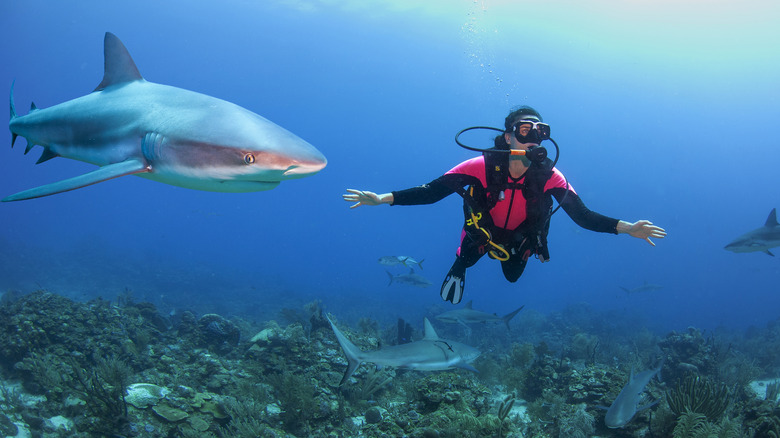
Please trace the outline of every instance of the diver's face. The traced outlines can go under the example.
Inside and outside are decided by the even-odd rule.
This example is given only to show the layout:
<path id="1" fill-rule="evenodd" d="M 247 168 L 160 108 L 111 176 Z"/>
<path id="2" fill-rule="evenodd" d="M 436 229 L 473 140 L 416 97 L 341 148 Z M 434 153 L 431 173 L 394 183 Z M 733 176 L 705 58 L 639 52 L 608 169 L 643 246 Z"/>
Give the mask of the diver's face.
<path id="1" fill-rule="evenodd" d="M 511 132 L 505 133 L 505 139 L 512 149 L 519 149 L 526 150 L 532 146 L 538 146 L 542 140 L 549 138 L 550 130 L 549 125 L 540 122 L 539 119 L 533 116 L 521 116 L 512 126 Z"/>
<path id="2" fill-rule="evenodd" d="M 538 146 L 538 143 L 524 140 L 522 141 L 518 139 L 518 134 L 521 138 L 529 136 L 527 135 L 533 127 L 532 123 L 519 123 L 526 120 L 530 121 L 538 122 L 538 119 L 532 116 L 525 116 L 521 119 L 516 120 L 513 125 L 513 131 L 505 133 L 505 141 L 509 144 L 511 149 L 527 150 L 530 146 Z"/>
<path id="3" fill-rule="evenodd" d="M 533 127 L 533 123 L 522 123 L 527 121 L 532 122 L 538 122 L 538 120 L 534 118 L 524 118 L 523 120 L 516 122 L 514 126 L 515 136 L 527 137 L 528 133 L 530 132 Z"/>

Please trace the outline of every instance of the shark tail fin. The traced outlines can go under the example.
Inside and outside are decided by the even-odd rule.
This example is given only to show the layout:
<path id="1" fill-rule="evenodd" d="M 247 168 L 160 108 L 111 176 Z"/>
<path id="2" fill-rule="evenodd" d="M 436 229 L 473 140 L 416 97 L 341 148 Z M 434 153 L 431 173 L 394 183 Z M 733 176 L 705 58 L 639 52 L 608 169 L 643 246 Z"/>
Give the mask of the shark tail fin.
<path id="1" fill-rule="evenodd" d="M 425 259 L 421 259 L 417 264 L 421 271 L 422 270 L 423 270 L 422 264 L 424 260 Z"/>
<path id="2" fill-rule="evenodd" d="M 515 315 L 521 311 L 524 307 L 524 305 L 523 305 L 519 307 L 519 308 L 512 312 L 502 317 L 502 319 L 505 323 L 507 327 L 508 331 L 510 328 L 509 323 L 511 319 L 515 317 Z"/>
<path id="3" fill-rule="evenodd" d="M 14 96 L 14 91 L 15 79 L 12 83 L 10 91 L 10 121 L 12 121 L 18 116 L 15 109 Z M 11 147 L 13 148 L 15 142 L 18 136 L 19 135 L 12 131 L 12 138 Z"/>
<path id="4" fill-rule="evenodd" d="M 338 386 L 342 386 L 351 376 L 360 364 L 362 361 L 362 353 L 355 345 L 351 343 L 328 317 L 327 318 L 346 357 L 348 362 L 348 366 L 343 377 Z"/>
<path id="5" fill-rule="evenodd" d="M 12 83 L 10 91 L 10 119 L 12 120 L 17 117 L 17 114 L 15 109 L 14 96 L 14 92 L 15 80 L 13 80 Z"/>
<path id="6" fill-rule="evenodd" d="M 392 283 L 394 278 L 392 274 L 388 271 L 386 271 L 387 274 L 389 278 L 389 282 L 388 285 L 389 287 Z"/>

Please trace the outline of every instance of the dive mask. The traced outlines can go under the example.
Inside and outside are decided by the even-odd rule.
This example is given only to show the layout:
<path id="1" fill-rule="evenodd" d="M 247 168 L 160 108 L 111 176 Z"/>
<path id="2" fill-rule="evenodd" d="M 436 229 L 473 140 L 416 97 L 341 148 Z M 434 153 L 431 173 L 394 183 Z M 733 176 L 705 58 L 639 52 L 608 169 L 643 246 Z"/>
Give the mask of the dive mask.
<path id="1" fill-rule="evenodd" d="M 544 140 L 550 139 L 550 126 L 547 124 L 533 120 L 520 120 L 512 126 L 512 130 L 516 139 L 521 143 L 533 143 L 538 145 Z"/>

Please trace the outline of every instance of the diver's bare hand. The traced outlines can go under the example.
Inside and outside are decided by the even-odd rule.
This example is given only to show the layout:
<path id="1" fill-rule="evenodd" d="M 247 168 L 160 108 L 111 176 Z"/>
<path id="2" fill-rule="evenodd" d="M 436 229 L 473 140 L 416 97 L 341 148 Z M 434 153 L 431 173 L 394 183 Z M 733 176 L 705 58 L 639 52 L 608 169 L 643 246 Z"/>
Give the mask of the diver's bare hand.
<path id="1" fill-rule="evenodd" d="M 664 238 L 667 233 L 663 228 L 653 225 L 649 220 L 641 220 L 632 224 L 624 221 L 619 221 L 617 229 L 619 233 L 625 233 L 630 235 L 633 237 L 643 239 L 655 247 L 655 243 L 649 238 Z"/>
<path id="2" fill-rule="evenodd" d="M 342 195 L 343 199 L 348 202 L 356 202 L 349 208 L 355 208 L 363 205 L 374 206 L 387 203 L 392 203 L 393 199 L 392 193 L 390 193 L 379 195 L 370 191 L 364 191 L 352 189 L 347 189 L 347 193 Z"/>

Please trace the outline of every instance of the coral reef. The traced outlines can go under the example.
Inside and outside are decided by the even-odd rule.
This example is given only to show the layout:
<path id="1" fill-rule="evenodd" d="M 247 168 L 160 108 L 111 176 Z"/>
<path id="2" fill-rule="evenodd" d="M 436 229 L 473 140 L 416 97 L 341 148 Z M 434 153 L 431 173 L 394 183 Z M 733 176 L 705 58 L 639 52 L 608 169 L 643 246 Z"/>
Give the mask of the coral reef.
<path id="1" fill-rule="evenodd" d="M 752 342 L 741 344 L 727 334 L 705 336 L 695 329 L 660 337 L 647 331 L 626 330 L 632 323 L 611 315 L 610 325 L 586 306 L 577 306 L 546 317 L 532 311 L 519 316 L 518 329 L 493 326 L 474 327 L 468 341 L 480 346 L 484 354 L 474 363 L 480 374 L 457 370 L 428 372 L 360 366 L 346 385 L 338 386 L 347 363 L 317 300 L 281 313 L 288 324 L 189 311 L 163 316 L 149 303 L 135 303 L 129 290 L 115 303 L 103 300 L 75 302 L 43 290 L 26 295 L 14 294 L 0 305 L 0 432 L 12 436 L 20 432 L 42 437 L 134 436 L 163 437 L 297 437 L 301 436 L 428 437 L 558 437 L 743 436 L 780 437 L 779 385 L 769 384 L 765 398 L 751 395 L 746 379 L 776 369 L 753 362 L 754 352 L 741 346 L 774 346 L 776 325 L 750 334 Z M 647 386 L 647 401 L 662 399 L 657 406 L 639 413 L 624 429 L 607 429 L 599 405 L 609 406 L 625 384 L 632 367 L 638 369 L 657 358 L 660 350 L 665 357 L 664 383 L 654 380 Z M 344 329 L 359 348 L 373 350 L 417 334 L 393 317 L 384 322 L 355 314 L 353 331 L 345 324 Z M 442 327 L 454 339 L 463 333 L 458 327 Z M 676 375 L 680 384 L 667 387 Z"/>
<path id="2" fill-rule="evenodd" d="M 694 374 L 690 374 L 683 379 L 671 390 L 666 393 L 666 399 L 672 412 L 678 416 L 688 413 L 695 413 L 704 415 L 710 421 L 719 421 L 731 403 L 731 396 L 726 386 L 713 383 L 706 379 Z"/>
<path id="3" fill-rule="evenodd" d="M 675 381 L 690 373 L 696 373 L 700 375 L 716 375 L 717 363 L 713 341 L 706 339 L 698 329 L 691 327 L 684 333 L 671 332 L 658 345 L 665 354 L 667 361 L 665 368 L 665 378 Z"/>

